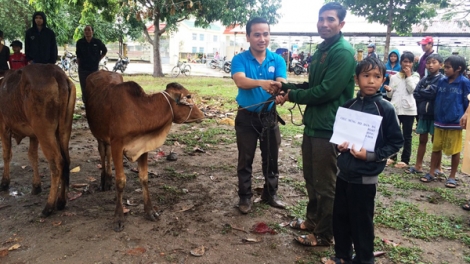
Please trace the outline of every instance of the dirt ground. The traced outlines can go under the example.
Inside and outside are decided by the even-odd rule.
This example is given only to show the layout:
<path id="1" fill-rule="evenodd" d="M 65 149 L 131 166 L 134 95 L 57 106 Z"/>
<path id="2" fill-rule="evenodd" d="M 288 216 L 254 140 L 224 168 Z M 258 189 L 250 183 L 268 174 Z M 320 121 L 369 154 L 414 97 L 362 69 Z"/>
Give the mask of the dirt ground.
<path id="1" fill-rule="evenodd" d="M 195 135 L 203 128 L 200 124 L 174 125 L 170 134 L 171 141 L 149 155 L 149 186 L 153 204 L 161 212 L 160 221 L 152 222 L 144 219 L 143 200 L 138 174 L 133 171 L 137 163 L 126 162 L 127 183 L 124 194 L 126 207 L 129 211 L 124 231 L 115 233 L 112 223 L 115 205 L 115 191 L 101 192 L 99 188 L 100 172 L 97 144 L 88 128 L 85 118 L 74 121 L 70 150 L 72 163 L 71 169 L 79 167 L 80 171 L 71 173 L 70 199 L 64 211 L 57 211 L 47 218 L 40 218 L 50 187 L 49 166 L 40 152 L 40 171 L 42 176 L 43 192 L 39 195 L 31 195 L 32 170 L 27 157 L 28 139 L 14 147 L 11 174 L 12 181 L 8 192 L 0 192 L 0 263 L 318 263 L 319 257 L 329 255 L 331 248 L 310 248 L 299 245 L 292 238 L 300 232 L 285 228 L 276 228 L 276 234 L 257 234 L 248 231 L 256 224 L 262 222 L 271 227 L 292 220 L 287 210 L 282 210 L 256 203 L 251 214 L 241 215 L 236 207 L 238 201 L 236 169 L 237 149 L 234 143 L 203 146 L 204 151 L 185 151 L 184 142 L 174 143 L 179 140 L 177 134 L 190 133 Z M 462 251 L 469 250 L 461 242 L 444 240 L 430 242 L 403 237 L 399 230 L 376 227 L 376 236 L 410 246 L 419 245 L 423 251 L 422 263 L 463 263 Z M 286 177 L 302 182 L 303 178 L 294 157 L 300 156 L 300 147 L 283 138 L 280 159 L 281 177 Z M 307 198 L 293 186 L 285 183 L 285 178 L 280 180 L 279 193 L 288 204 L 293 205 L 299 200 Z M 453 205 L 445 204 L 431 205 L 423 201 L 421 205 L 431 212 L 467 216 L 466 212 Z M 263 182 L 259 154 L 254 163 L 254 187 L 260 188 Z M 192 256 L 190 251 L 199 247 L 204 247 L 204 255 L 200 257 Z M 172 150 L 178 154 L 178 161 L 168 161 L 165 156 Z M 415 201 L 424 194 L 417 192 L 403 200 Z M 394 263 L 385 256 L 377 258 L 377 263 Z M 223 128 L 233 132 L 233 126 L 219 125 Z M 468 178 L 460 175 L 461 184 Z"/>

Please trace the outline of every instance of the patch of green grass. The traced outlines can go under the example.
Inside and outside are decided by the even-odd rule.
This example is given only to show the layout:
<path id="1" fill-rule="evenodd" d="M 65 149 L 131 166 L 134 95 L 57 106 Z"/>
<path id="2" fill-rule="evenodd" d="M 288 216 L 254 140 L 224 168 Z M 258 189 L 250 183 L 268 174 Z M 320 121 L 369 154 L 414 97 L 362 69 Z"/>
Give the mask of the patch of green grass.
<path id="1" fill-rule="evenodd" d="M 389 184 L 398 189 L 403 191 L 416 190 L 429 192 L 432 194 L 428 196 L 434 199 L 446 201 L 450 203 L 455 205 L 459 205 L 465 202 L 465 199 L 457 197 L 461 190 L 446 189 L 438 187 L 431 187 L 427 185 L 416 180 L 417 176 L 410 174 L 403 173 L 403 174 L 392 173 L 387 175 L 383 174 L 379 174 L 379 182 L 383 184 Z M 437 195 L 438 197 L 434 197 Z"/>
<path id="2" fill-rule="evenodd" d="M 196 131 L 192 131 L 191 133 L 187 133 L 187 131 L 184 127 L 180 129 L 182 132 L 170 134 L 165 144 L 172 145 L 172 141 L 177 141 L 182 144 L 186 144 L 186 151 L 193 151 L 194 147 L 198 146 L 203 149 L 210 148 L 211 145 L 231 144 L 236 142 L 235 133 L 234 129 L 229 127 L 215 126 L 213 127 L 203 128 Z"/>
<path id="3" fill-rule="evenodd" d="M 440 237 L 455 240 L 459 240 L 465 243 L 469 242 L 469 236 L 464 228 L 464 222 L 462 218 L 450 217 L 446 216 L 429 214 L 419 209 L 417 205 L 411 203 L 395 201 L 392 205 L 384 206 L 382 204 L 378 203 L 375 214 L 374 222 L 379 225 L 381 225 L 401 231 L 403 235 L 428 241 L 432 239 Z"/>
<path id="4" fill-rule="evenodd" d="M 180 192 L 176 187 L 168 185 L 163 185 L 162 188 L 164 190 L 171 193 L 176 194 L 180 193 Z"/>
<path id="5" fill-rule="evenodd" d="M 380 238 L 376 237 L 374 241 L 374 251 L 382 251 L 386 252 L 389 259 L 394 263 L 408 263 L 412 264 L 417 263 L 422 263 L 421 258 L 422 250 L 418 247 L 404 247 L 399 245 L 394 247 L 392 244 L 387 244 L 383 242 Z"/>
<path id="6" fill-rule="evenodd" d="M 377 191 L 381 193 L 382 196 L 386 197 L 390 197 L 394 194 L 393 193 L 389 188 L 386 187 L 388 186 L 382 185 L 378 185 L 377 187 Z"/>
<path id="7" fill-rule="evenodd" d="M 250 217 L 259 217 L 264 215 L 267 210 L 269 210 L 270 206 L 269 205 L 265 203 L 259 202 L 260 203 L 255 203 L 252 205 L 252 209 L 250 213 L 249 212 Z"/>
<path id="8" fill-rule="evenodd" d="M 287 208 L 289 215 L 296 217 L 294 218 L 299 218 L 304 219 L 306 215 L 306 210 L 308 202 L 308 199 L 302 199 L 298 201 L 297 204 L 291 206 L 287 206 Z"/>
<path id="9" fill-rule="evenodd" d="M 289 186 L 290 186 L 295 190 L 305 195 L 308 195 L 305 185 L 305 181 L 304 180 L 300 181 L 294 179 L 290 177 L 285 177 L 281 179 L 280 178 L 280 182 L 285 183 Z"/>

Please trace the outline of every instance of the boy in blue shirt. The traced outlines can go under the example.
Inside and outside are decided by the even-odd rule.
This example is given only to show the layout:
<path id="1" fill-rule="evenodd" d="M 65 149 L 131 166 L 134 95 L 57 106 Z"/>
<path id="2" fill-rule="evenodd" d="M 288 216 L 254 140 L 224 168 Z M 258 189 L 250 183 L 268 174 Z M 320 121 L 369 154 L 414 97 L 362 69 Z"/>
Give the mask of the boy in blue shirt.
<path id="1" fill-rule="evenodd" d="M 442 152 L 447 155 L 451 155 L 451 172 L 445 184 L 449 188 L 455 188 L 457 184 L 455 177 L 460 160 L 460 152 L 462 148 L 462 128 L 460 125 L 460 120 L 464 114 L 470 102 L 467 97 L 470 92 L 470 81 L 463 75 L 466 65 L 465 59 L 457 55 L 453 55 L 444 60 L 444 72 L 446 76 L 439 81 L 438 86 L 435 103 L 434 122 L 434 137 L 430 172 L 420 179 L 423 182 L 428 183 L 435 180 L 435 171 L 442 156 Z"/>

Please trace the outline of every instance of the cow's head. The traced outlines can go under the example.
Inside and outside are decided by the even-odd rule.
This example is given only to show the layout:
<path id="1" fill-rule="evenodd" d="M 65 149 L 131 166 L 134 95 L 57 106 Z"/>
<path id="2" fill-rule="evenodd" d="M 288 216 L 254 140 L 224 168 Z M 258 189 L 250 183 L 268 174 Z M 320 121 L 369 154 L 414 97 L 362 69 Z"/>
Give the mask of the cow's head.
<path id="1" fill-rule="evenodd" d="M 201 122 L 204 117 L 203 113 L 197 106 L 188 90 L 184 88 L 181 84 L 175 82 L 167 84 L 165 92 L 169 94 L 171 98 L 173 98 L 176 104 L 173 105 L 173 122 L 178 123 Z"/>

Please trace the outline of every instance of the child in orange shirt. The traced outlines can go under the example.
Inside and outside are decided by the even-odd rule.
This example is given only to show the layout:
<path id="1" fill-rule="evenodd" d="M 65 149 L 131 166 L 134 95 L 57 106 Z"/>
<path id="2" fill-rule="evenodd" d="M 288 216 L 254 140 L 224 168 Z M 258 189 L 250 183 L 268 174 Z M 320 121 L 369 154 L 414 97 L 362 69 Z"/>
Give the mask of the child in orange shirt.
<path id="1" fill-rule="evenodd" d="M 10 66 L 12 70 L 20 69 L 21 68 L 27 65 L 27 61 L 25 55 L 26 54 L 21 53 L 22 46 L 22 42 L 18 41 L 20 40 L 16 40 L 12 42 L 10 46 L 11 46 L 14 52 L 14 54 L 10 55 L 9 60 Z"/>

